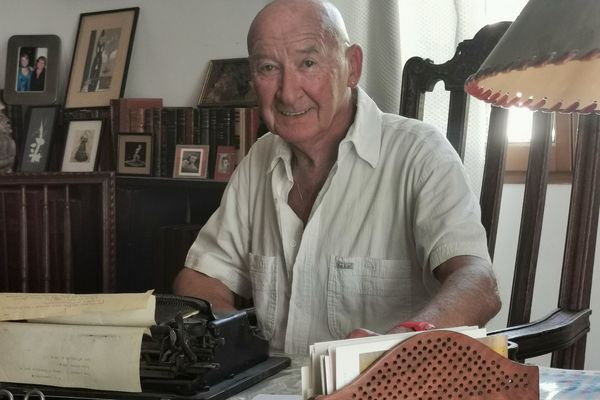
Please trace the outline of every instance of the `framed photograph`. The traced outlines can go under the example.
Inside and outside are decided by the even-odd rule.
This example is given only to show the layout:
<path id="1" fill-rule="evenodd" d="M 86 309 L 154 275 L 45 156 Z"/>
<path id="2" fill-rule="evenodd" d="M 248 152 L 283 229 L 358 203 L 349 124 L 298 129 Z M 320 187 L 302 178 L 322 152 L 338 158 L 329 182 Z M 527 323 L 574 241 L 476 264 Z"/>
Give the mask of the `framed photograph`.
<path id="1" fill-rule="evenodd" d="M 69 78 L 65 103 L 65 108 L 94 107 L 109 106 L 110 99 L 122 97 L 124 91 L 129 63 L 139 11 L 139 7 L 81 14 Z"/>
<path id="2" fill-rule="evenodd" d="M 74 120 L 69 122 L 66 137 L 63 157 L 61 171 L 66 172 L 93 172 L 96 166 L 98 157 L 98 151 L 102 130 L 103 120 Z"/>
<path id="3" fill-rule="evenodd" d="M 140 175 L 150 175 L 152 170 L 152 134 L 135 134 L 125 133 L 118 135 L 118 151 L 117 172 L 121 174 Z"/>
<path id="4" fill-rule="evenodd" d="M 214 180 L 228 181 L 236 165 L 236 159 L 237 155 L 236 150 L 234 146 L 217 146 L 216 161 L 214 172 Z"/>
<path id="5" fill-rule="evenodd" d="M 4 101 L 9 104 L 44 105 L 56 104 L 57 99 L 60 58 L 60 38 L 55 35 L 16 35 L 9 38 L 7 48 Z"/>
<path id="6" fill-rule="evenodd" d="M 209 145 L 177 145 L 176 150 L 173 173 L 173 177 L 200 178 L 207 178 L 207 172 L 209 148 Z"/>
<path id="7" fill-rule="evenodd" d="M 249 63 L 247 58 L 230 59 L 214 60 L 210 61 L 201 93 L 198 103 L 201 106 L 252 106 L 257 104 L 256 94 L 250 83 L 251 78 L 250 73 Z"/>
<path id="8" fill-rule="evenodd" d="M 56 119 L 58 112 L 58 106 L 44 106 L 42 107 L 31 107 L 28 112 L 26 133 L 19 159 L 19 171 L 24 172 L 43 172 L 47 171 L 49 163 L 51 145 L 56 125 Z"/>

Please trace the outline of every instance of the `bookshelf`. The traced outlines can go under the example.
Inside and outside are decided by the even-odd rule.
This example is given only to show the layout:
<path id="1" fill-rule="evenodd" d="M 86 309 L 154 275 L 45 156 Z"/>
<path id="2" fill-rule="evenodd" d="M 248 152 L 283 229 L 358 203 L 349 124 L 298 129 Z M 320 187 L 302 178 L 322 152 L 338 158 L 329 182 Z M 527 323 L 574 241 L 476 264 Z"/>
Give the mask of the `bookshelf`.
<path id="1" fill-rule="evenodd" d="M 187 251 L 200 228 L 218 207 L 226 182 L 210 180 L 152 177 L 117 176 L 116 181 L 117 239 L 117 291 L 122 292 L 136 292 L 153 289 L 158 293 L 170 293 L 172 281 L 176 273 L 183 265 Z"/>

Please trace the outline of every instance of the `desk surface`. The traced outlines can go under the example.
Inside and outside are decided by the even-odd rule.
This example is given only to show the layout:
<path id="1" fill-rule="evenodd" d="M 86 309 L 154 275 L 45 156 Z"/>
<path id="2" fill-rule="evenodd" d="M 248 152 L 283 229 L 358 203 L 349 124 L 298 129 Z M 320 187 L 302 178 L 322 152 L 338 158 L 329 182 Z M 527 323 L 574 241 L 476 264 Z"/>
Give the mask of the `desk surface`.
<path id="1" fill-rule="evenodd" d="M 574 371 L 540 367 L 540 400 L 588 400 L 600 398 L 600 371 Z M 260 394 L 284 394 L 301 395 L 300 368 L 304 365 L 308 365 L 308 357 L 292 357 L 292 365 L 274 376 L 229 399 L 232 400 L 250 400 Z"/>

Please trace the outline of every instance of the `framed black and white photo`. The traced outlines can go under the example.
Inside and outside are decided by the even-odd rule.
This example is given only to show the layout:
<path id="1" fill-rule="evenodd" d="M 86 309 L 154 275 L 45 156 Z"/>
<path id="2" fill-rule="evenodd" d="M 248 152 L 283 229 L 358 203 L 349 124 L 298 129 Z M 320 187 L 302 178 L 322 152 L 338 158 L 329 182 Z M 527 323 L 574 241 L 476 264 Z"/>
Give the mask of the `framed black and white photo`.
<path id="1" fill-rule="evenodd" d="M 119 134 L 118 139 L 118 151 L 117 172 L 121 174 L 140 175 L 150 175 L 152 170 L 152 134 L 127 134 Z"/>
<path id="2" fill-rule="evenodd" d="M 236 150 L 234 146 L 217 146 L 216 159 L 216 163 L 214 171 L 214 179 L 221 181 L 228 181 L 232 174 L 236 166 Z"/>
<path id="3" fill-rule="evenodd" d="M 50 150 L 55 132 L 57 112 L 59 111 L 57 106 L 43 106 L 39 107 L 31 107 L 28 112 L 26 134 L 21 151 L 19 159 L 19 171 L 24 172 L 44 172 L 48 169 L 50 154 Z"/>
<path id="4" fill-rule="evenodd" d="M 91 172 L 95 170 L 97 164 L 98 152 L 102 130 L 103 120 L 75 120 L 69 122 L 67 132 L 63 157 L 61 171 L 66 172 Z"/>
<path id="5" fill-rule="evenodd" d="M 9 38 L 7 49 L 4 101 L 9 104 L 42 105 L 48 105 L 56 103 L 57 99 L 60 58 L 60 38 L 55 35 L 14 35 Z"/>
<path id="6" fill-rule="evenodd" d="M 139 11 L 138 7 L 129 8 L 81 14 L 69 78 L 65 103 L 65 108 L 92 107 L 109 106 L 110 99 L 122 97 L 124 91 L 128 69 Z"/>
<path id="7" fill-rule="evenodd" d="M 176 148 L 175 161 L 173 177 L 190 178 L 207 178 L 208 157 L 209 149 L 209 145 L 177 145 Z"/>
<path id="8" fill-rule="evenodd" d="M 249 64 L 247 57 L 231 59 L 211 60 L 209 64 L 205 79 L 199 100 L 197 105 L 204 106 L 252 106 L 257 104 L 257 100 L 255 92 L 250 82 L 251 78 Z"/>

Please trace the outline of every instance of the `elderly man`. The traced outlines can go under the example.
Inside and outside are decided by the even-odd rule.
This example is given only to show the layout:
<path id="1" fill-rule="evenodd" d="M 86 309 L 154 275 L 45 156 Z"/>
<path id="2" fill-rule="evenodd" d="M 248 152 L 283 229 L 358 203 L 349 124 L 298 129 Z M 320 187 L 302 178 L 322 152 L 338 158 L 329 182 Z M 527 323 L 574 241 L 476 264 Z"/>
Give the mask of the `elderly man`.
<path id="1" fill-rule="evenodd" d="M 468 187 L 461 161 L 443 136 L 432 127 L 421 122 L 382 112 L 358 85 L 362 67 L 362 49 L 350 43 L 340 12 L 328 2 L 313 0 L 275 0 L 258 13 L 248 32 L 248 49 L 253 82 L 263 119 L 271 132 L 259 139 L 234 173 L 223 196 L 221 205 L 199 234 L 174 285 L 176 293 L 208 299 L 217 310 L 233 310 L 236 295 L 253 300 L 261 327 L 273 350 L 304 353 L 312 342 L 432 327 L 485 324 L 500 308 L 476 198 Z"/>

